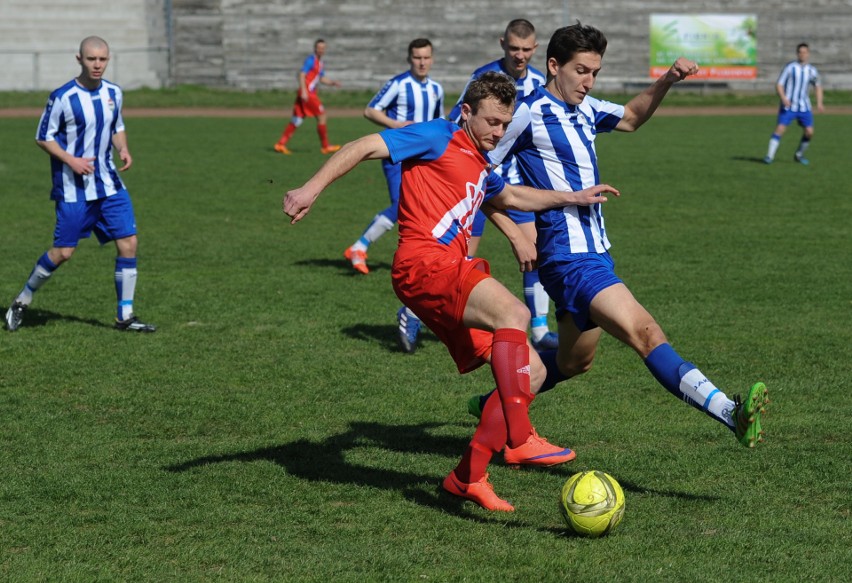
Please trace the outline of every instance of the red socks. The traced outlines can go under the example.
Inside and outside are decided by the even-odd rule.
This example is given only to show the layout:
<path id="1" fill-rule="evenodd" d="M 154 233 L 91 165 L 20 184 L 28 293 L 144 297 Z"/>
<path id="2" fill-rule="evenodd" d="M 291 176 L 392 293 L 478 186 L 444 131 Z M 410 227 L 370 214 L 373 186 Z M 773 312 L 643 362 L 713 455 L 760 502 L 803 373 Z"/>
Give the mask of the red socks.
<path id="1" fill-rule="evenodd" d="M 286 127 L 278 143 L 281 144 L 286 144 L 292 135 L 296 131 L 296 127 L 291 121 Z"/>
<path id="2" fill-rule="evenodd" d="M 507 427 L 507 444 L 514 449 L 525 443 L 533 430 L 528 414 L 528 408 L 532 398 L 530 390 L 530 363 L 526 332 L 522 330 L 503 328 L 495 331 L 492 347 L 491 362 L 492 372 L 496 382 Z"/>
<path id="3" fill-rule="evenodd" d="M 533 398 L 530 391 L 529 353 L 525 331 L 513 329 L 499 329 L 495 331 L 492 347 L 491 366 L 498 387 L 487 399 L 483 408 L 481 419 L 471 442 L 454 472 L 460 481 L 471 483 L 482 478 L 493 454 L 502 450 L 506 444 L 514 448 L 524 444 L 533 431 L 528 414 L 528 407 Z"/>
<path id="4" fill-rule="evenodd" d="M 322 148 L 328 148 L 329 144 L 327 134 L 327 124 L 321 124 L 323 125 L 317 124 L 317 132 L 319 136 L 321 143 Z"/>
<path id="5" fill-rule="evenodd" d="M 498 392 L 494 391 L 488 398 L 482 411 L 481 418 L 473 437 L 461 460 L 455 470 L 458 479 L 467 483 L 478 481 L 485 473 L 488 465 L 493 454 L 502 450 L 506 442 L 506 425 Z"/>

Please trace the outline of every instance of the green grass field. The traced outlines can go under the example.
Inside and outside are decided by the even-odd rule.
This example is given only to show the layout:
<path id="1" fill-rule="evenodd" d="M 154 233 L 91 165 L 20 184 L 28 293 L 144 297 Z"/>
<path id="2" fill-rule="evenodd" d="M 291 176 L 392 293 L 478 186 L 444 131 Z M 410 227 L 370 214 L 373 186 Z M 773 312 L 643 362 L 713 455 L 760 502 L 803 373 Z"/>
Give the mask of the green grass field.
<path id="1" fill-rule="evenodd" d="M 634 135 L 601 136 L 602 178 L 624 194 L 606 205 L 607 222 L 618 272 L 666 330 L 674 346 L 730 394 L 763 379 L 773 400 L 765 425 L 768 441 L 753 451 L 740 447 L 729 432 L 661 389 L 632 351 L 604 337 L 594 370 L 537 399 L 530 413 L 540 433 L 579 452 L 573 465 L 540 471 L 512 471 L 496 459 L 490 474 L 496 490 L 518 508 L 514 515 L 493 514 L 437 491 L 473 433 L 474 420 L 465 413 L 466 398 L 493 386 L 487 369 L 460 377 L 438 339 L 426 332 L 419 352 L 406 356 L 395 347 L 396 299 L 388 281 L 395 236 L 386 236 L 370 249 L 371 276 L 355 276 L 340 255 L 387 200 L 379 163 L 366 163 L 330 188 L 302 224 L 289 226 L 280 209 L 283 192 L 305 180 L 322 162 L 311 120 L 292 138 L 293 157 L 272 152 L 283 119 L 126 119 L 135 166 L 124 176 L 133 197 L 141 236 L 137 313 L 160 327 L 152 336 L 114 332 L 113 249 L 88 240 L 39 293 L 19 332 L 0 331 L 0 577 L 6 581 L 726 581 L 848 581 L 852 576 L 850 532 L 852 246 L 848 234 L 852 200 L 846 172 L 852 147 L 852 117 L 819 116 L 808 168 L 791 162 L 798 132 L 790 130 L 772 167 L 760 164 L 774 120 L 767 117 L 658 117 Z M 5 311 L 40 254 L 50 245 L 53 226 L 47 158 L 33 143 L 36 119 L 2 119 L 0 243 L 0 307 Z M 628 503 L 623 523 L 607 538 L 591 541 L 566 534 L 555 502 L 566 477 L 584 468 L 608 471 L 623 485 Z M 496 277 L 521 294 L 521 281 L 507 243 L 490 227 L 481 247 Z M 342 143 L 374 129 L 363 119 L 331 119 L 331 139 Z"/>

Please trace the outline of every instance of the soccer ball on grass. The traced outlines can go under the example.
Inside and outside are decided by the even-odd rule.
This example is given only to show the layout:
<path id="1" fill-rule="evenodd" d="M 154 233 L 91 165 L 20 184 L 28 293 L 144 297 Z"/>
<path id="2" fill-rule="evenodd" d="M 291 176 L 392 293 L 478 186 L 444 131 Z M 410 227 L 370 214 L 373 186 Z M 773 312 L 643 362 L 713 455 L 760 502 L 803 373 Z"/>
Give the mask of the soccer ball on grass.
<path id="1" fill-rule="evenodd" d="M 600 471 L 585 471 L 572 475 L 563 486 L 560 497 L 560 510 L 568 526 L 580 535 L 594 538 L 604 536 L 619 524 L 623 516 L 625 507 L 625 497 L 620 485 L 612 476 Z"/>

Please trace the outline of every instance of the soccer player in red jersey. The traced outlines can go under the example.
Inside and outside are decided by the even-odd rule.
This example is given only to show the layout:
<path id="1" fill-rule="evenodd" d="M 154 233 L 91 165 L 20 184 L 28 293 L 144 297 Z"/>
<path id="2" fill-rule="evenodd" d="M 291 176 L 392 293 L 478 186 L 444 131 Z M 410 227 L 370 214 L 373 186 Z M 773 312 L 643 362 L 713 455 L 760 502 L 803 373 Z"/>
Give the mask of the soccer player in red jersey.
<path id="1" fill-rule="evenodd" d="M 317 117 L 317 131 L 321 144 L 321 152 L 326 155 L 338 151 L 340 146 L 329 143 L 327 133 L 327 117 L 324 106 L 321 102 L 317 91 L 319 83 L 340 88 L 341 84 L 338 80 L 332 80 L 325 77 L 323 58 L 326 50 L 326 42 L 322 39 L 317 39 L 314 44 L 314 53 L 306 58 L 298 75 L 299 83 L 299 88 L 293 110 L 292 118 L 274 147 L 275 151 L 288 155 L 292 153 L 286 145 L 291 136 L 302 123 L 306 117 Z"/>
<path id="2" fill-rule="evenodd" d="M 589 205 L 606 201 L 605 193 L 619 194 L 609 185 L 597 185 L 578 192 L 559 192 L 509 184 L 493 171 L 484 153 L 494 149 L 511 121 L 516 93 L 514 80 L 492 71 L 469 84 L 462 107 L 461 125 L 442 119 L 382 131 L 348 143 L 302 186 L 286 193 L 282 208 L 294 224 L 304 218 L 324 188 L 365 160 L 385 159 L 402 164 L 402 182 L 399 201 L 399 244 L 392 266 L 392 285 L 398 297 L 444 342 L 460 373 L 469 372 L 489 362 L 497 387 L 486 403 L 477 429 L 459 464 L 442 482 L 446 491 L 471 500 L 490 510 L 513 511 L 513 505 L 495 494 L 485 471 L 493 454 L 505 448 L 504 459 L 508 464 L 548 466 L 571 461 L 576 456 L 572 450 L 556 446 L 537 435 L 528 418 L 528 406 L 548 374 L 536 352 L 530 348 L 526 330 L 530 317 L 528 307 L 491 276 L 487 261 L 468 257 L 468 242 L 474 215 L 483 204 L 487 213 L 504 213 L 505 209 L 533 211 L 570 204 Z M 519 244 L 515 251 L 522 269 L 532 269 L 535 262 L 535 249 L 510 220 L 496 223 L 512 242 Z"/>

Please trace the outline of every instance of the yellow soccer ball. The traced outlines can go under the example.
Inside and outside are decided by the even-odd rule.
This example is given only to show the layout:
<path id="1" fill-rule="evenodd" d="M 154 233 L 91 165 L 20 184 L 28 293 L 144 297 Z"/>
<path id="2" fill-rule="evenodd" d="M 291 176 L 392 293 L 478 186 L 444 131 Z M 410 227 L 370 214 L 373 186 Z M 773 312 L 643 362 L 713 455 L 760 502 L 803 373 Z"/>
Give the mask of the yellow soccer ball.
<path id="1" fill-rule="evenodd" d="M 599 471 L 585 471 L 572 475 L 563 486 L 560 497 L 560 509 L 568 526 L 580 535 L 594 538 L 604 536 L 619 524 L 623 516 L 625 508 L 625 497 L 621 487 L 615 479 L 607 473 Z"/>

